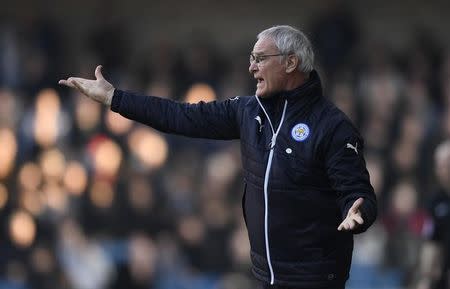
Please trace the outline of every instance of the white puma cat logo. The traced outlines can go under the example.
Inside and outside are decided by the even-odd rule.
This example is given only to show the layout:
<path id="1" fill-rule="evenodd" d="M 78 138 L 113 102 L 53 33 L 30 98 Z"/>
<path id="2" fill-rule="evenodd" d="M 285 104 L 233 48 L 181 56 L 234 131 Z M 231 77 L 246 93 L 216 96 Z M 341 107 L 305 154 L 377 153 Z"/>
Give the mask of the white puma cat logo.
<path id="1" fill-rule="evenodd" d="M 353 149 L 356 153 L 357 154 L 358 154 L 358 150 L 357 149 L 358 143 L 356 142 L 354 147 L 352 144 L 348 143 L 346 144 L 346 148 L 348 148 Z"/>

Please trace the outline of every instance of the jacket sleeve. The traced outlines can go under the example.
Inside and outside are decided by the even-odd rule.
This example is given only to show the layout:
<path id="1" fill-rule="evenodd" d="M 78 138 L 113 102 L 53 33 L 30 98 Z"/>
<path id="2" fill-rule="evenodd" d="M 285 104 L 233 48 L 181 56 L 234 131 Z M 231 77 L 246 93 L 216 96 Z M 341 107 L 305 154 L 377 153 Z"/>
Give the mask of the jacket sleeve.
<path id="1" fill-rule="evenodd" d="M 328 177 L 333 188 L 338 193 L 337 202 L 342 214 L 342 220 L 346 217 L 349 209 L 358 198 L 363 197 L 364 201 L 361 208 L 362 217 L 365 223 L 352 232 L 356 234 L 366 231 L 371 224 L 375 221 L 377 214 L 377 203 L 373 188 L 370 183 L 370 178 L 366 166 L 363 154 L 363 140 L 357 131 L 348 119 L 344 119 L 338 123 L 328 135 L 325 148 L 325 164 Z"/>
<path id="2" fill-rule="evenodd" d="M 119 90 L 115 89 L 111 105 L 111 110 L 119 113 L 125 117 L 150 126 L 162 132 L 177 134 L 190 137 L 216 139 L 235 139 L 239 138 L 239 126 L 237 118 L 239 103 L 242 100 L 238 97 L 222 101 L 216 101 L 207 103 L 203 102 L 196 104 L 181 103 L 153 96 L 145 96 Z"/>

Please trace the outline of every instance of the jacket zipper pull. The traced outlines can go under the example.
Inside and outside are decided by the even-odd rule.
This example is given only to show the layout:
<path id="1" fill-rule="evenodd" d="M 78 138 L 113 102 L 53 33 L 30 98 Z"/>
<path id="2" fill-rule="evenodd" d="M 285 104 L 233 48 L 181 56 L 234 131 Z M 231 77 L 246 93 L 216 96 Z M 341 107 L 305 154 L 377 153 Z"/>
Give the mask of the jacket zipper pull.
<path id="1" fill-rule="evenodd" d="M 273 149 L 276 143 L 276 140 L 277 136 L 275 133 L 272 137 L 270 144 L 270 149 Z"/>

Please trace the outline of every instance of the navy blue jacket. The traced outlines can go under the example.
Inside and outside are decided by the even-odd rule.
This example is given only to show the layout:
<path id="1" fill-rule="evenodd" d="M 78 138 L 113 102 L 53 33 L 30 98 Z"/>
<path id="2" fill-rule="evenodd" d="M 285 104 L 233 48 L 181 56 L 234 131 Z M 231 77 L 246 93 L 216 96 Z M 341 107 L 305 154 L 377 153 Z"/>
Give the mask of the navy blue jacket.
<path id="1" fill-rule="evenodd" d="M 329 101 L 323 97 L 320 80 L 316 72 L 312 72 L 309 80 L 297 89 L 266 99 L 260 99 L 255 96 L 238 97 L 218 102 L 191 104 L 180 103 L 155 97 L 138 95 L 118 90 L 114 93 L 111 109 L 128 118 L 141 122 L 161 131 L 193 137 L 216 139 L 240 139 L 245 181 L 243 201 L 244 216 L 247 226 L 251 247 L 252 271 L 257 278 L 268 283 L 309 288 L 331 288 L 343 287 L 348 277 L 353 246 L 353 234 L 365 231 L 375 220 L 377 211 L 376 198 L 371 185 L 363 156 L 363 141 L 349 119 Z M 365 223 L 354 232 L 336 231 L 352 204 L 358 197 L 364 197 L 364 202 L 361 209 Z"/>

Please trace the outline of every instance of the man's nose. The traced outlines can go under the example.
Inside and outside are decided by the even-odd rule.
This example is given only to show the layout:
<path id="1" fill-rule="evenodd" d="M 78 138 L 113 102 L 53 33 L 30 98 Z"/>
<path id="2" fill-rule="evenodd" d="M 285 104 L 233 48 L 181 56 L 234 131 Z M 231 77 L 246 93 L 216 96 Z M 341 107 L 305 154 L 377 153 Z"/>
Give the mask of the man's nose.
<path id="1" fill-rule="evenodd" d="M 257 71 L 258 67 L 256 63 L 254 62 L 250 62 L 249 69 L 249 73 L 252 74 L 256 71 Z"/>

